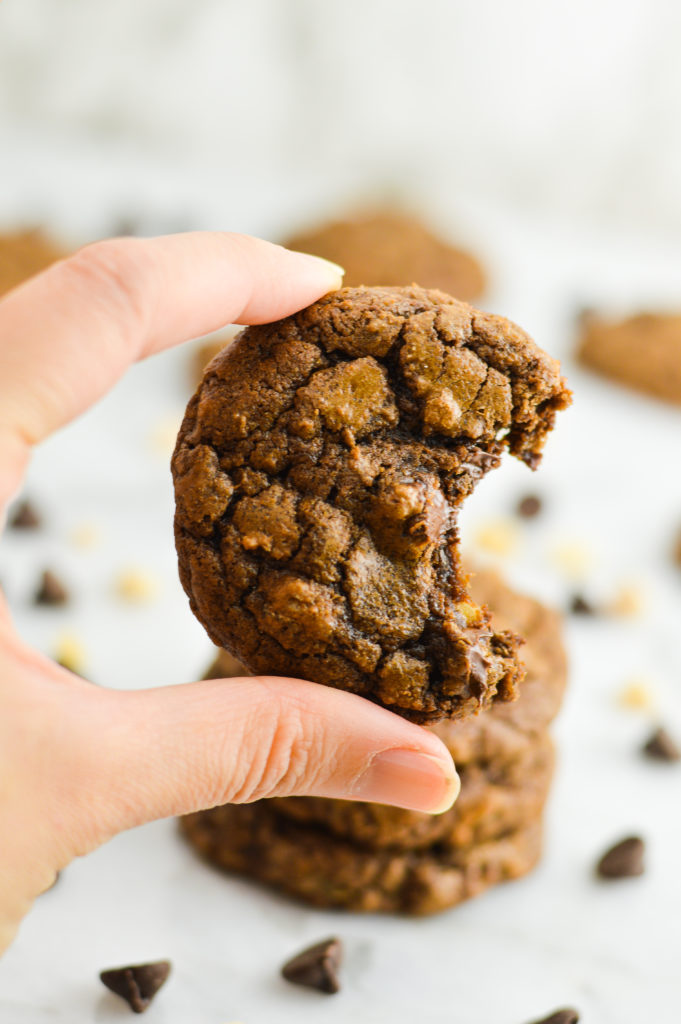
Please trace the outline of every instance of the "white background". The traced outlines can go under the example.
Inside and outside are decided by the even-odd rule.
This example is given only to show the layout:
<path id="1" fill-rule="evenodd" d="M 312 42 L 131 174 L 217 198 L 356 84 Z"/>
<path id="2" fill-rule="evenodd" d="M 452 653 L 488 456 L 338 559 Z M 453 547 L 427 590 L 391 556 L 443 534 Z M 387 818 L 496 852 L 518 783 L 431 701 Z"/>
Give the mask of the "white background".
<path id="1" fill-rule="evenodd" d="M 479 526 L 509 516 L 517 497 L 532 489 L 545 497 L 545 516 L 522 527 L 506 567 L 513 581 L 563 606 L 575 586 L 602 601 L 631 579 L 647 593 L 646 609 L 634 620 L 570 620 L 571 689 L 557 729 L 562 759 L 550 811 L 546 858 L 535 875 L 426 922 L 310 912 L 197 864 L 168 821 L 131 832 L 66 871 L 57 888 L 43 896 L 0 966 L 0 1019 L 10 1024 L 123 1020 L 129 1011 L 98 987 L 100 968 L 169 955 L 176 971 L 145 1019 L 165 1024 L 330 1021 L 520 1024 L 572 1002 L 595 1024 L 627 1024 L 678 1017 L 681 898 L 678 882 L 680 778 L 678 768 L 645 763 L 637 749 L 659 715 L 681 732 L 681 577 L 669 555 L 681 522 L 681 413 L 581 372 L 572 359 L 575 308 L 594 303 L 617 309 L 678 304 L 681 280 L 679 160 L 678 8 L 665 3 L 420 3 L 234 3 L 120 2 L 115 5 L 6 0 L 0 7 L 0 222 L 44 221 L 74 242 L 108 232 L 120 217 L 134 217 L 149 231 L 188 226 L 235 227 L 274 236 L 353 197 L 388 194 L 413 204 L 453 237 L 469 239 L 485 259 L 494 282 L 482 305 L 515 318 L 563 362 L 577 399 L 560 421 L 538 476 L 511 464 L 485 482 L 463 515 L 470 550 Z M 100 406 L 44 446 L 32 465 L 27 489 L 46 513 L 40 535 L 6 535 L 0 544 L 0 574 L 22 635 L 50 654 L 62 629 L 75 632 L 87 651 L 86 673 L 99 684 L 124 687 L 178 683 L 200 675 L 211 650 L 177 583 L 172 537 L 172 496 L 167 460 L 157 444 L 188 398 L 186 349 L 137 367 Z M 276 978 L 280 962 L 302 945 L 336 931 L 346 940 L 345 990 L 333 1000 L 293 989 Z M 648 839 L 648 873 L 640 879 L 606 886 L 592 880 L 592 863 L 609 843 L 633 831 Z M 143 609 L 120 603 L 112 581 L 128 565 L 150 571 L 160 583 L 158 598 Z M 39 572 L 48 563 L 65 575 L 76 598 L 66 610 L 34 609 L 29 602 Z M 590 552 L 586 580 L 572 582 L 555 566 L 554 548 L 573 542 Z M 647 713 L 622 709 L 617 694 L 634 676 L 645 679 L 656 705 Z M 98 527 L 102 543 L 87 552 L 72 545 L 72 531 L 84 522 Z"/>

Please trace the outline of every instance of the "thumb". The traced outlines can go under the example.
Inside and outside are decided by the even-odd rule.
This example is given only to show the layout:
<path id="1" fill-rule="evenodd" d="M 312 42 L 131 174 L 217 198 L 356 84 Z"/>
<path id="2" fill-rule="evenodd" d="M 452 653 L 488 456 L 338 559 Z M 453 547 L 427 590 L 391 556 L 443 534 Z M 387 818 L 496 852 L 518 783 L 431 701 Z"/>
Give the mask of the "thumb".
<path id="1" fill-rule="evenodd" d="M 271 796 L 309 795 L 379 802 L 436 814 L 449 808 L 458 794 L 459 782 L 450 753 L 437 736 L 358 696 L 307 682 L 273 677 L 248 677 L 129 692 L 90 690 L 88 714 L 83 715 L 82 695 L 72 727 L 77 733 L 69 743 L 79 765 L 73 773 L 81 797 L 70 802 L 73 809 L 80 803 L 78 831 L 85 830 L 80 846 L 92 848 L 117 832 L 157 818 L 186 813 L 230 802 L 248 802 Z"/>

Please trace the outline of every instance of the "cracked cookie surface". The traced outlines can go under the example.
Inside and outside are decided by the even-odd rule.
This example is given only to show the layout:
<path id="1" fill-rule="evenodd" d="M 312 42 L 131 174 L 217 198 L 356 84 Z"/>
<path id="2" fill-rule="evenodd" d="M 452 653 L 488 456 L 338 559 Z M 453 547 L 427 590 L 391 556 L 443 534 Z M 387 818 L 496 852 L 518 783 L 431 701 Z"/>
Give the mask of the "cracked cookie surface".
<path id="1" fill-rule="evenodd" d="M 342 289 L 282 322 L 246 329 L 229 349 L 212 362 L 186 413 L 173 459 L 177 511 L 175 528 L 181 578 L 193 610 L 217 645 L 227 648 L 253 672 L 295 676 L 357 692 L 417 722 L 469 715 L 495 701 L 512 700 L 521 670 L 514 633 L 494 630 L 487 611 L 473 602 L 459 561 L 456 508 L 506 448 L 534 468 L 557 411 L 570 401 L 557 365 L 511 322 L 476 310 L 443 294 L 414 287 Z"/>

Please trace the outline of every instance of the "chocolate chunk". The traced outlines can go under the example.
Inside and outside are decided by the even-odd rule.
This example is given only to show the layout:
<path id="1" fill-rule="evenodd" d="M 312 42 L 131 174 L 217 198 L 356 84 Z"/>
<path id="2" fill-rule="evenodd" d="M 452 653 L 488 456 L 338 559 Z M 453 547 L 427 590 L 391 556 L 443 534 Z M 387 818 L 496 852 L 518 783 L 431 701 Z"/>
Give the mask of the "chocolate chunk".
<path id="1" fill-rule="evenodd" d="M 170 973 L 171 965 L 169 961 L 163 961 L 104 970 L 100 974 L 100 979 L 108 989 L 128 1002 L 134 1013 L 142 1013 L 147 1009 L 156 994 L 166 981 Z"/>
<path id="2" fill-rule="evenodd" d="M 570 612 L 576 615 L 593 616 L 597 614 L 596 609 L 592 603 L 581 594 L 574 594 L 570 603 Z"/>
<path id="3" fill-rule="evenodd" d="M 14 529 L 38 529 L 42 524 L 42 518 L 33 505 L 27 500 L 23 500 L 15 509 L 9 520 L 9 526 Z"/>
<path id="4" fill-rule="evenodd" d="M 565 1008 L 554 1012 L 547 1017 L 532 1023 L 535 1024 L 576 1024 L 579 1020 L 579 1014 L 576 1010 L 569 1008 Z"/>
<path id="5" fill-rule="evenodd" d="M 617 843 L 604 854 L 598 862 L 596 869 L 598 876 L 605 879 L 616 879 L 639 876 L 644 873 L 643 859 L 645 850 L 644 841 L 639 837 L 629 837 Z"/>
<path id="6" fill-rule="evenodd" d="M 516 514 L 522 518 L 534 518 L 539 515 L 543 508 L 542 500 L 537 495 L 531 494 L 522 498 L 518 503 L 516 507 Z"/>
<path id="7" fill-rule="evenodd" d="M 658 727 L 652 734 L 642 748 L 644 754 L 651 758 L 662 761 L 669 762 L 676 762 L 681 760 L 681 750 L 675 740 L 664 727 Z"/>
<path id="8" fill-rule="evenodd" d="M 34 603 L 38 605 L 46 605 L 57 606 L 66 604 L 69 599 L 69 592 L 59 578 L 50 570 L 45 570 L 42 575 L 40 583 L 34 597 Z"/>
<path id="9" fill-rule="evenodd" d="M 305 949 L 284 964 L 281 971 L 283 977 L 291 983 L 312 988 L 327 994 L 336 994 L 340 988 L 337 972 L 341 963 L 343 950 L 341 941 L 337 938 L 330 938 Z"/>

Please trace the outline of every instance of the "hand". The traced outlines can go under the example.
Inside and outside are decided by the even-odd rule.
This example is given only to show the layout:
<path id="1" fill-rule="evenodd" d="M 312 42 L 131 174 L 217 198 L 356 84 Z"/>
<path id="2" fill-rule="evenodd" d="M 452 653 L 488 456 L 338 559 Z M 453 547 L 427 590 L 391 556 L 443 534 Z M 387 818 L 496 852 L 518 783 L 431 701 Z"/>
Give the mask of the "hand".
<path id="1" fill-rule="evenodd" d="M 69 861 L 91 851 L 118 832 L 151 820 L 218 805 L 292 794 L 371 800 L 432 812 L 446 810 L 458 794 L 458 779 L 448 750 L 434 735 L 356 696 L 299 680 L 266 677 L 208 681 L 132 692 L 108 690 L 92 685 L 26 647 L 13 629 L 6 604 L 0 594 L 0 949 L 8 946 L 23 915 Z M 243 236 L 215 233 L 195 233 L 148 240 L 112 240 L 91 245 L 10 293 L 0 304 L 0 516 L 20 483 L 33 446 L 92 404 L 137 360 L 228 323 L 265 323 L 296 311 L 340 285 L 341 273 L 331 264 Z"/>

